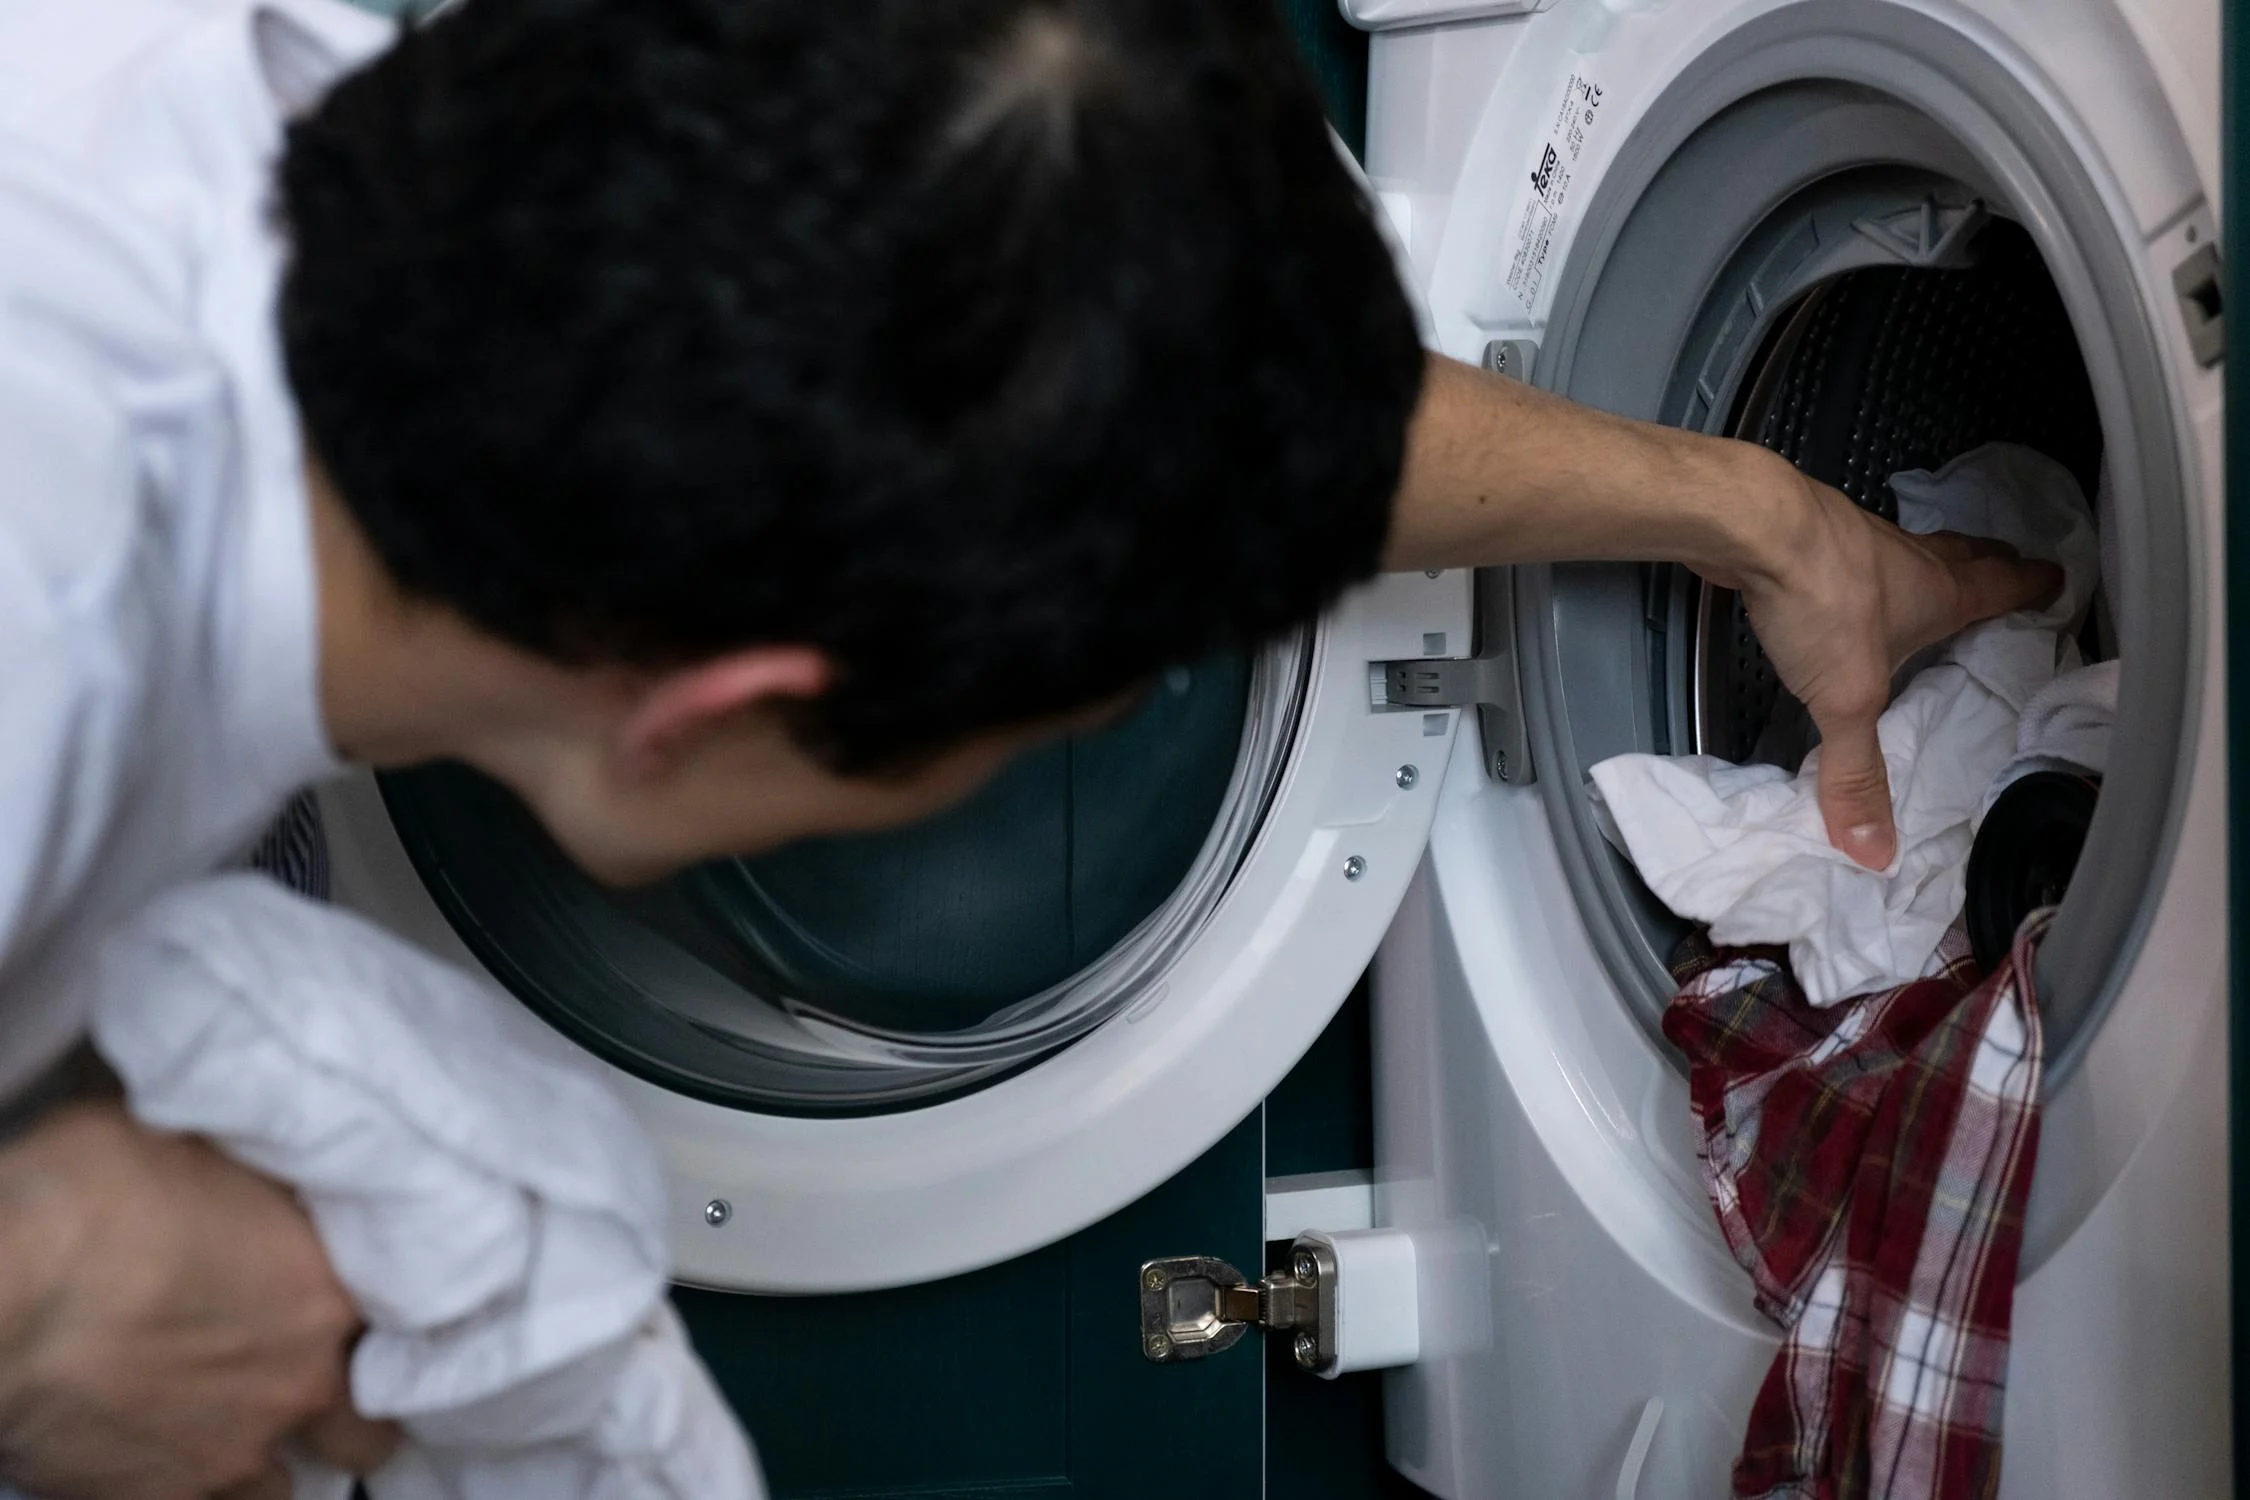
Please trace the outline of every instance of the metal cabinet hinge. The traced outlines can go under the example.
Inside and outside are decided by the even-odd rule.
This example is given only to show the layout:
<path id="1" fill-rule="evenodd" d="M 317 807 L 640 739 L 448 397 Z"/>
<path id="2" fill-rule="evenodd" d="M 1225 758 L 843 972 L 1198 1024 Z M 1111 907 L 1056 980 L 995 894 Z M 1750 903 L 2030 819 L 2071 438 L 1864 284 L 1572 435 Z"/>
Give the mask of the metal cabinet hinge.
<path id="1" fill-rule="evenodd" d="M 1523 708 L 1515 640 L 1512 572 L 1502 567 L 1477 570 L 1474 654 L 1468 659 L 1423 659 L 1380 662 L 1386 708 L 1476 708 L 1486 771 L 1491 778 L 1513 785 L 1526 785 L 1536 780 Z"/>
<path id="2" fill-rule="evenodd" d="M 1335 1256 L 1331 1245 L 1302 1236 L 1293 1244 L 1287 1267 L 1251 1284 L 1228 1262 L 1209 1256 L 1180 1256 L 1147 1261 L 1140 1269 L 1141 1340 L 1144 1357 L 1155 1363 L 1176 1363 L 1204 1358 L 1230 1348 L 1252 1328 L 1290 1335 L 1292 1355 L 1299 1366 L 1317 1374 L 1336 1363 Z"/>

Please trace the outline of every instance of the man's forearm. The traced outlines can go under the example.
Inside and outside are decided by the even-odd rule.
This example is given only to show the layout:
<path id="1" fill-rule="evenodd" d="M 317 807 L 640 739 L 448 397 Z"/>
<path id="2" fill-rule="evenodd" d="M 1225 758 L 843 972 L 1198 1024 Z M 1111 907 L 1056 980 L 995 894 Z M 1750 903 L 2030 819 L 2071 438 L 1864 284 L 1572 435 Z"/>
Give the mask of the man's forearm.
<path id="1" fill-rule="evenodd" d="M 1409 437 L 1408 454 L 1386 554 L 1386 567 L 1403 570 L 1513 563 L 1606 559 L 1675 561 L 1732 584 L 1746 572 L 1769 567 L 1786 550 L 1795 471 L 1760 448 L 1614 417 L 1440 356 L 1432 356 Z"/>
<path id="2" fill-rule="evenodd" d="M 1888 774 L 1876 731 L 1894 670 L 1914 652 L 1978 620 L 2029 604 L 2060 585 L 2060 571 L 1960 537 L 1911 538 L 1761 448 L 1618 419 L 1441 358 L 1432 358 L 1413 425 L 1386 560 L 1395 569 L 1601 559 L 1675 561 L 1743 594 L 1749 614 L 1783 684 L 1804 701 L 1822 735 L 1820 797 L 1830 839 L 1862 864 L 1883 869 L 1895 854 Z"/>

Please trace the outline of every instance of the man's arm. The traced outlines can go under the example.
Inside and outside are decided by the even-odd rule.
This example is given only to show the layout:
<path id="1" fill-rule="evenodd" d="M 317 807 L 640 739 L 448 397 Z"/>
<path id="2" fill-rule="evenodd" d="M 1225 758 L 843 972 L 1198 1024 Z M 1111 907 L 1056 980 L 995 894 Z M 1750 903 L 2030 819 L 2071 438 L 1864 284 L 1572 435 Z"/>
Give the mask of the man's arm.
<path id="1" fill-rule="evenodd" d="M 1881 521 L 1761 447 L 1614 417 L 1442 357 L 1432 356 L 1414 424 L 1385 563 L 1396 569 L 1593 560 L 1673 561 L 1743 595 L 1752 621 L 1784 684 L 1805 703 L 1822 735 L 1821 802 L 1831 842 L 1864 864 L 1881 869 L 1895 853 L 1889 786 L 1875 731 L 1896 669 L 1914 652 L 1979 620 L 2033 603 L 2060 585 L 2053 565 L 2018 560 L 1997 544 L 1955 536 L 1913 536 Z"/>

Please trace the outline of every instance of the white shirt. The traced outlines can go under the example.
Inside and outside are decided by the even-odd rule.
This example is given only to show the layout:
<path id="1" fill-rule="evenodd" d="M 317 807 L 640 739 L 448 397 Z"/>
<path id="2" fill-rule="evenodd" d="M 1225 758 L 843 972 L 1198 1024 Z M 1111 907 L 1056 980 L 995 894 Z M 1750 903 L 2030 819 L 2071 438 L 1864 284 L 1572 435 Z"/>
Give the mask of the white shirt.
<path id="1" fill-rule="evenodd" d="M 296 415 L 286 387 L 272 317 L 282 252 L 270 219 L 270 172 L 284 116 L 387 43 L 390 24 L 331 0 L 12 0 L 0 7 L 0 1100 L 20 1091 L 79 1038 L 85 1020 L 44 974 L 164 889 L 205 876 L 240 852 L 292 791 L 337 769 L 318 711 L 315 586 Z"/>
<path id="2" fill-rule="evenodd" d="M 369 1326 L 351 1357 L 354 1404 L 404 1425 L 410 1441 L 367 1485 L 387 1500 L 459 1495 L 626 1500 L 755 1500 L 763 1491 L 751 1450 L 666 1300 L 662 1174 L 652 1148 L 585 1059 L 502 994 L 352 914 L 293 898 L 266 880 L 222 873 L 294 790 L 337 769 L 319 714 L 315 581 L 297 423 L 273 329 L 281 251 L 267 215 L 282 118 L 384 45 L 392 28 L 335 0 L 0 0 L 0 1101 L 21 1090 L 81 1037 L 91 1016 L 142 1120 L 199 1134 L 296 1189 Z M 297 1495 L 344 1495 L 351 1477 L 298 1465 Z"/>

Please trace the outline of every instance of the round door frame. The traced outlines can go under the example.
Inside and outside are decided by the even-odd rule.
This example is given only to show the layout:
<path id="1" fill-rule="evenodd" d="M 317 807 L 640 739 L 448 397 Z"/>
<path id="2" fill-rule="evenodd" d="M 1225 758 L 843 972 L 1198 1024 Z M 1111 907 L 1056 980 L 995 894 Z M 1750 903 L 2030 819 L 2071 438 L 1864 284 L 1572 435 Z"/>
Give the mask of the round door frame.
<path id="1" fill-rule="evenodd" d="M 619 1090 L 654 1137 L 667 1167 L 675 1276 L 694 1285 L 773 1293 L 843 1292 L 930 1281 L 1003 1261 L 1057 1240 L 1138 1198 L 1194 1159 L 1254 1109 L 1318 1035 L 1367 965 L 1421 859 L 1459 712 L 1394 710 L 1377 703 L 1369 663 L 1420 656 L 1438 633 L 1456 656 L 1469 646 L 1469 578 L 1452 573 L 1389 575 L 1343 599 L 1317 629 L 1305 705 L 1286 774 L 1247 857 L 1204 932 L 1159 984 L 1119 1016 L 1044 1061 L 978 1091 L 924 1108 L 850 1118 L 805 1118 L 753 1113 L 676 1094 L 582 1053 Z M 391 825 L 371 776 L 357 773 L 322 790 L 337 900 L 436 953 L 483 973 L 423 887 Z"/>

